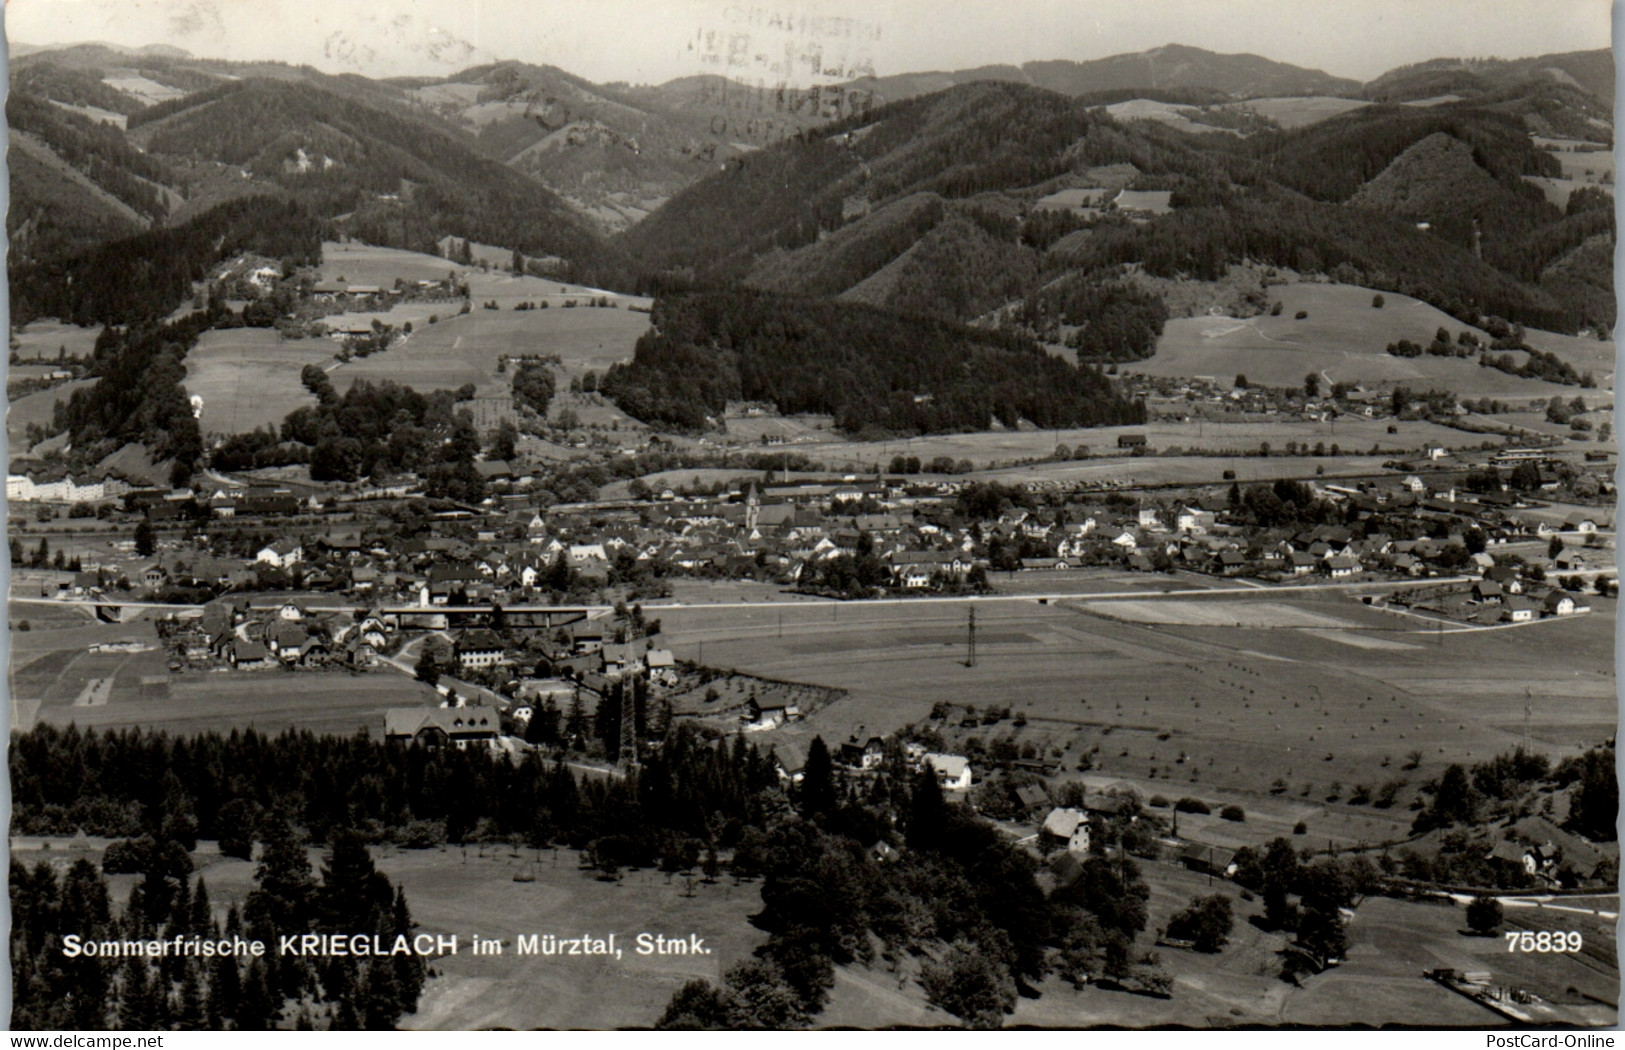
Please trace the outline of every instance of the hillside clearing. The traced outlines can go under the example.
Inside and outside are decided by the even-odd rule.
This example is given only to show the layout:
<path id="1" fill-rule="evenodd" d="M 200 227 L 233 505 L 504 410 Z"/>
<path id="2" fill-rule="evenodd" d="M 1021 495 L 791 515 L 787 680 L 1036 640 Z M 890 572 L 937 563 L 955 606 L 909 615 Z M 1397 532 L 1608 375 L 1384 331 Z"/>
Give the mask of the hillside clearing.
<path id="1" fill-rule="evenodd" d="M 336 344 L 321 338 L 286 341 L 273 329 L 229 329 L 205 331 L 185 360 L 187 393 L 204 399 L 199 424 L 204 434 L 232 434 L 250 431 L 264 425 L 279 426 L 288 413 L 315 401 L 302 384 L 299 376 L 305 364 L 331 364 Z"/>
<path id="2" fill-rule="evenodd" d="M 1578 392 L 1577 388 L 1517 377 L 1478 365 L 1474 359 L 1429 356 L 1402 358 L 1387 354 L 1386 346 L 1403 338 L 1426 344 L 1441 326 L 1453 335 L 1469 330 L 1487 344 L 1489 335 L 1409 296 L 1341 284 L 1295 283 L 1271 287 L 1266 294 L 1283 305 L 1281 314 L 1243 318 L 1212 315 L 1169 320 L 1152 358 L 1125 366 L 1131 371 L 1149 376 L 1196 377 L 1230 380 L 1239 374 L 1258 385 L 1298 387 L 1310 371 L 1326 380 L 1386 388 L 1405 384 L 1415 389 L 1442 388 L 1464 397 L 1547 397 Z M 1612 373 L 1611 344 L 1532 331 L 1527 334 L 1530 345 L 1555 352 L 1583 372 Z M 1382 309 L 1371 306 L 1378 293 L 1385 299 Z"/>

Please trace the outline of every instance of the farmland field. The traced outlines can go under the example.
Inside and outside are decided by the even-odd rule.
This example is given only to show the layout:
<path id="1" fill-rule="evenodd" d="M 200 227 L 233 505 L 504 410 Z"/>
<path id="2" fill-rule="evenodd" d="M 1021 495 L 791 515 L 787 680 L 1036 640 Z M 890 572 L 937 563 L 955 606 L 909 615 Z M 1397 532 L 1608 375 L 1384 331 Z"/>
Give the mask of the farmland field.
<path id="1" fill-rule="evenodd" d="M 471 271 L 468 276 L 470 294 L 476 305 L 494 299 L 506 310 L 520 301 L 549 302 L 552 308 L 557 308 L 572 300 L 581 303 L 593 298 L 607 298 L 621 308 L 631 305 L 647 309 L 653 301 L 646 297 L 624 295 L 616 292 L 529 275 L 517 276 L 501 271 L 484 272 Z"/>
<path id="2" fill-rule="evenodd" d="M 1441 387 L 1464 397 L 1543 397 L 1576 392 L 1576 388 L 1516 377 L 1478 365 L 1473 359 L 1433 357 L 1400 358 L 1385 353 L 1387 344 L 1406 338 L 1425 345 L 1441 326 L 1453 334 L 1470 329 L 1487 343 L 1487 335 L 1416 299 L 1385 292 L 1383 309 L 1372 307 L 1373 291 L 1350 285 L 1297 283 L 1270 288 L 1270 295 L 1284 304 L 1281 315 L 1244 318 L 1209 316 L 1169 320 L 1153 358 L 1128 365 L 1131 371 L 1151 376 L 1208 377 L 1225 382 L 1240 374 L 1254 384 L 1299 387 L 1309 371 L 1320 374 L 1324 382 L 1352 382 L 1380 386 Z M 1531 331 L 1529 345 L 1553 351 L 1582 371 L 1595 371 L 1599 380 L 1613 372 L 1611 344 Z M 1299 310 L 1308 314 L 1302 321 L 1293 317 Z"/>
<path id="3" fill-rule="evenodd" d="M 479 309 L 480 293 L 475 293 L 476 309 L 466 315 L 447 318 L 434 325 L 418 328 L 409 338 L 392 349 L 341 365 L 330 374 L 341 391 L 357 378 L 392 379 L 423 391 L 473 383 L 482 397 L 507 392 L 512 376 L 496 372 L 498 357 L 552 353 L 562 357 L 568 374 L 577 375 L 630 359 L 636 339 L 648 328 L 649 315 L 621 309 L 586 308 L 523 311 Z"/>
<path id="4" fill-rule="evenodd" d="M 1612 153 L 1606 149 L 1576 150 L 1560 147 L 1578 144 L 1570 140 L 1543 140 L 1559 147 L 1548 150 L 1549 154 L 1557 159 L 1562 168 L 1564 178 L 1583 183 L 1611 187 L 1615 169 L 1615 161 Z"/>
<path id="5" fill-rule="evenodd" d="M 322 243 L 321 279 L 331 281 L 342 280 L 348 283 L 391 287 L 397 278 L 409 281 L 425 280 L 434 281 L 444 279 L 450 271 L 467 269 L 438 256 L 404 250 L 374 246 L 355 241 L 329 242 Z"/>
<path id="6" fill-rule="evenodd" d="M 336 345 L 328 339 L 285 340 L 273 329 L 240 328 L 205 332 L 185 360 L 187 393 L 204 398 L 200 426 L 204 433 L 239 434 L 267 424 L 277 427 L 288 413 L 315 402 L 300 381 L 300 371 L 306 364 L 331 364 Z"/>
<path id="7" fill-rule="evenodd" d="M 13 336 L 17 343 L 15 352 L 22 361 L 39 359 L 47 361 L 55 360 L 63 350 L 69 357 L 87 357 L 92 354 L 100 329 L 96 327 L 80 327 L 54 320 L 34 321 L 15 331 Z"/>
<path id="8" fill-rule="evenodd" d="M 915 456 L 927 461 L 940 456 L 967 460 L 978 467 L 1052 456 L 1057 445 L 1088 449 L 1097 457 L 1116 453 L 1119 438 L 1126 434 L 1145 435 L 1151 450 L 1164 451 L 1175 448 L 1242 455 L 1256 452 L 1266 440 L 1278 455 L 1288 441 L 1339 445 L 1343 454 L 1366 453 L 1376 445 L 1382 453 L 1418 451 L 1431 445 L 1454 448 L 1480 446 L 1483 436 L 1423 421 L 1398 422 L 1345 416 L 1330 422 L 1301 421 L 1258 416 L 1244 421 L 1158 420 L 1145 425 L 1047 430 L 999 430 L 880 441 L 824 440 L 792 440 L 783 447 L 786 451 L 831 463 L 888 463 L 894 455 Z M 1162 456 L 1123 457 L 1109 465 L 1121 471 L 1151 470 Z M 1103 465 L 1082 460 L 1076 466 L 1094 471 Z M 1312 463 L 1298 471 L 1313 474 Z M 1389 424 L 1397 426 L 1397 433 L 1388 434 Z"/>
<path id="9" fill-rule="evenodd" d="M 1262 799 L 1275 776 L 1288 780 L 1292 796 L 1320 805 L 1335 784 L 1378 784 L 1397 775 L 1414 787 L 1449 761 L 1480 759 L 1521 742 L 1525 687 L 1535 690 L 1536 745 L 1562 756 L 1611 736 L 1616 717 L 1612 668 L 1613 600 L 1592 598 L 1592 614 L 1510 628 L 1438 633 L 1410 618 L 1367 607 L 1337 592 L 1292 594 L 1266 589 L 1248 612 L 1249 599 L 1227 595 L 1208 616 L 1194 610 L 1208 600 L 1181 599 L 1143 625 L 1121 619 L 1165 604 L 1158 600 L 1094 601 L 1078 609 L 1008 601 L 979 604 L 977 667 L 964 667 L 966 603 L 800 606 L 774 603 L 759 610 L 662 609 L 659 614 L 679 656 L 758 675 L 843 688 L 852 694 L 802 723 L 764 735 L 760 740 L 846 739 L 851 733 L 888 732 L 923 719 L 936 701 L 1012 706 L 1029 718 L 1018 736 L 1076 755 L 1098 746 L 1095 769 L 1164 791 L 1210 788 Z M 1371 841 L 1400 814 L 1343 806 L 1354 823 L 1339 833 Z M 1399 773 L 1400 758 L 1415 747 L 1425 754 L 1418 773 Z M 1011 733 L 1007 723 L 981 736 Z"/>
<path id="10" fill-rule="evenodd" d="M 1178 130 L 1195 134 L 1202 134 L 1218 132 L 1237 134 L 1232 130 L 1194 122 L 1180 112 L 1193 107 L 1141 98 L 1112 104 L 1105 107 L 1114 119 L 1121 121 L 1136 120 L 1155 120 Z M 1166 203 L 1166 192 L 1162 196 Z"/>
<path id="11" fill-rule="evenodd" d="M 1323 121 L 1370 104 L 1364 101 L 1327 96 L 1303 96 L 1254 99 L 1229 104 L 1223 108 L 1238 110 L 1250 110 L 1274 122 L 1284 129 L 1294 129 Z"/>
<path id="12" fill-rule="evenodd" d="M 1227 626 L 1254 629 L 1328 627 L 1353 626 L 1349 621 L 1284 603 L 1255 600 L 1161 600 L 1085 603 L 1080 607 L 1092 614 L 1109 616 L 1135 623 L 1198 626 Z"/>

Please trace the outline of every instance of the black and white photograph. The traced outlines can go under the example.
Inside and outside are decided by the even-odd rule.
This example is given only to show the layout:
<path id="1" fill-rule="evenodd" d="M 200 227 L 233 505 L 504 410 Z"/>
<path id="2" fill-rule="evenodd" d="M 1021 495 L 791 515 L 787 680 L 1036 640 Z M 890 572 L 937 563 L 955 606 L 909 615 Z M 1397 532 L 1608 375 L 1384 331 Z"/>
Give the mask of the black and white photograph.
<path id="1" fill-rule="evenodd" d="M 1609 0 L 1010 0 L 11 0 L 6 6 L 9 1029 L 44 1034 L 256 1031 L 1446 1029 L 1604 1045 L 1619 1022 L 1614 67 Z"/>

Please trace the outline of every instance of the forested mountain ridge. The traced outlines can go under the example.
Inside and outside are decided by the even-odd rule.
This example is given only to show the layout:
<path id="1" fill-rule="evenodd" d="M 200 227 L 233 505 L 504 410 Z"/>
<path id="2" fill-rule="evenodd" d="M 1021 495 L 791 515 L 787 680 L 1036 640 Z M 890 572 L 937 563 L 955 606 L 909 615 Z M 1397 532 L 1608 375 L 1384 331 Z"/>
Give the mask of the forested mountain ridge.
<path id="1" fill-rule="evenodd" d="M 550 187 L 610 230 L 624 228 L 642 219 L 675 192 L 714 170 L 717 164 L 821 122 L 817 106 L 775 115 L 775 120 L 738 119 L 736 109 L 742 89 L 720 77 L 687 78 L 656 88 L 633 88 L 626 85 L 597 85 L 554 67 L 505 62 L 468 69 L 446 78 L 395 81 L 407 104 L 435 114 L 469 135 L 480 152 Z"/>
<path id="2" fill-rule="evenodd" d="M 423 250 L 451 230 L 476 240 L 498 241 L 531 254 L 550 254 L 581 262 L 595 261 L 601 245 L 587 221 L 541 185 L 470 150 L 467 143 L 404 115 L 311 85 L 247 78 L 153 108 L 132 118 L 131 137 L 154 154 L 196 157 L 238 167 L 304 201 L 323 216 L 351 212 L 354 232 L 363 238 Z"/>
<path id="3" fill-rule="evenodd" d="M 1117 121 L 1098 106 L 1022 85 L 984 81 L 882 107 L 738 161 L 686 191 L 618 241 L 656 287 L 664 275 L 707 283 L 747 280 L 763 287 L 837 295 L 964 321 L 1033 292 L 1012 285 L 1079 272 L 1110 282 L 1128 265 L 1165 277 L 1220 278 L 1231 264 L 1252 260 L 1311 273 L 1332 272 L 1424 299 L 1469 321 L 1483 312 L 1568 332 L 1612 326 L 1611 304 L 1541 275 L 1554 263 L 1613 226 L 1603 211 L 1568 216 L 1527 179 L 1563 175 L 1557 158 L 1536 145 L 1518 114 L 1465 102 L 1425 107 L 1374 105 L 1304 127 L 1249 135 L 1189 135 L 1150 121 Z M 1125 165 L 1131 190 L 1166 193 L 1167 206 L 1075 207 L 1058 201 L 1057 190 L 1083 194 Z M 944 289 L 936 298 L 897 294 L 894 280 L 906 257 L 917 287 Z M 962 295 L 968 258 L 979 295 Z M 943 238 L 961 250 L 931 253 L 928 246 Z"/>
<path id="4" fill-rule="evenodd" d="M 883 101 L 897 101 L 980 80 L 1010 81 L 1030 85 L 1073 97 L 1122 90 L 1206 89 L 1234 98 L 1303 95 L 1353 95 L 1361 90 L 1360 82 L 1250 54 L 1222 54 L 1184 45 L 1168 45 L 1140 52 L 1126 53 L 1088 61 L 1053 60 L 1028 62 L 1018 66 L 989 66 L 960 71 L 904 74 L 857 80 L 851 86 L 874 91 Z"/>
<path id="5" fill-rule="evenodd" d="M 184 221 L 225 200 L 259 193 L 292 198 L 323 219 L 344 216 L 348 233 L 378 243 L 427 251 L 446 234 L 510 245 L 531 255 L 555 255 L 586 271 L 602 268 L 604 247 L 594 223 L 533 179 L 479 153 L 471 137 L 407 98 L 401 86 L 354 76 L 328 76 L 306 68 L 127 55 L 94 45 L 33 53 L 16 65 L 8 107 L 14 132 L 27 132 L 44 146 L 13 182 L 13 207 L 8 219 L 15 264 L 52 262 L 137 230 L 142 223 L 103 200 L 94 223 L 79 209 L 60 208 L 87 179 L 146 219 Z M 65 166 L 84 177 L 53 182 L 38 169 Z"/>
<path id="6" fill-rule="evenodd" d="M 786 295 L 821 318 L 822 299 L 867 305 L 856 333 L 822 320 L 783 339 L 819 365 L 766 355 L 743 370 L 710 332 L 650 347 L 611 385 L 619 399 L 657 421 L 694 430 L 737 394 L 837 416 L 844 428 L 907 432 L 1124 415 L 1094 366 L 1150 355 L 1169 312 L 1144 278 L 1219 280 L 1234 264 L 1257 263 L 1413 295 L 1473 324 L 1488 315 L 1569 333 L 1610 329 L 1613 222 L 1606 186 L 1552 193 L 1575 172 L 1574 152 L 1611 138 L 1611 103 L 1596 96 L 1611 76 L 1590 52 L 1500 63 L 1443 60 L 1397 71 L 1364 87 L 1268 60 L 1174 47 L 1106 60 L 978 70 L 975 81 L 881 105 L 808 108 L 797 92 L 772 100 L 711 76 L 651 88 L 594 84 L 559 69 L 503 61 L 442 78 L 371 80 L 270 63 L 233 63 L 86 46 L 26 54 L 13 65 L 12 278 L 14 316 L 134 326 L 171 312 L 223 249 L 305 259 L 330 235 L 431 252 L 449 236 L 562 259 L 564 273 L 602 286 L 667 293 L 697 288 L 733 297 L 698 312 L 728 329 L 780 323 L 767 301 Z M 1292 90 L 1343 93 L 1349 111 L 1296 124 L 1233 107 L 1238 97 Z M 1036 399 L 1005 374 L 1034 338 L 1075 348 L 1086 365 L 1064 375 L 1028 369 L 1063 395 Z M 980 401 L 893 351 L 911 339 L 929 342 L 1000 392 Z M 875 361 L 847 360 L 830 341 L 857 337 Z M 1444 84 L 1454 89 L 1419 106 L 1397 103 Z M 671 362 L 689 359 L 717 375 L 671 373 Z M 545 182 L 598 189 L 563 197 Z"/>

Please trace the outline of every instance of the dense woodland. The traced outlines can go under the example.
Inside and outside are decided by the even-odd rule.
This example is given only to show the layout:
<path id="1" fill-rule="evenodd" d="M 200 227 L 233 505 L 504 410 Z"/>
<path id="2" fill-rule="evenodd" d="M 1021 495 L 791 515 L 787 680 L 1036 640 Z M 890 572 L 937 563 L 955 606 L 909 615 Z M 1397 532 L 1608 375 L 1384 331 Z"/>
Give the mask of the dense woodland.
<path id="1" fill-rule="evenodd" d="M 365 476 L 381 476 L 405 472 L 422 473 L 430 495 L 476 501 L 483 496 L 483 483 L 473 464 L 481 448 L 480 436 L 468 419 L 453 412 L 458 391 L 438 390 L 426 395 L 388 380 L 377 383 L 358 379 L 341 397 L 319 366 L 306 366 L 303 378 L 318 404 L 294 410 L 282 423 L 280 441 L 308 447 L 312 477 L 317 480 L 353 481 Z"/>
<path id="2" fill-rule="evenodd" d="M 15 93 L 7 97 L 6 114 L 11 130 L 26 132 L 39 137 L 72 166 L 149 219 L 163 219 L 169 208 L 155 184 L 169 183 L 173 178 L 163 162 L 134 148 L 117 128 L 49 103 L 27 94 Z"/>
<path id="3" fill-rule="evenodd" d="M 415 928 L 404 894 L 376 870 L 363 837 L 351 828 L 332 831 L 317 879 L 302 837 L 278 814 L 272 813 L 259 823 L 260 859 L 249 895 L 221 912 L 211 901 L 205 877 L 192 875 L 191 832 L 182 821 L 166 820 L 154 833 L 109 847 L 100 869 L 88 859 L 78 858 L 61 874 L 43 859 L 31 871 L 13 859 L 10 869 L 12 996 L 11 1027 L 30 1030 L 77 1029 L 130 1031 L 312 1029 L 347 1030 L 392 1029 L 403 1013 L 414 1012 L 428 971 L 423 958 L 413 955 L 305 958 L 277 954 L 276 936 L 287 931 L 375 935 L 387 946 Z M 261 940 L 270 949 L 261 957 L 181 955 L 108 957 L 64 954 L 64 937 L 72 932 L 85 941 Z M 139 876 L 122 908 L 110 890 L 106 874 L 127 873 Z"/>
<path id="4" fill-rule="evenodd" d="M 1142 422 L 1144 407 L 1121 398 L 1104 375 L 1054 358 L 1020 337 L 857 306 L 743 290 L 671 296 L 656 303 L 652 330 L 639 340 L 633 362 L 609 369 L 601 388 L 635 417 L 688 429 L 702 429 L 721 414 L 729 400 L 768 401 L 787 413 L 829 413 L 842 430 L 913 434 L 1014 425 L 1023 420 L 1041 427 L 1105 425 Z"/>
<path id="5" fill-rule="evenodd" d="M 212 266 L 237 254 L 251 252 L 296 265 L 318 264 L 325 223 L 295 202 L 260 195 L 229 201 L 178 225 L 158 228 L 105 244 L 81 254 L 15 266 L 10 273 L 12 321 L 17 325 L 42 317 L 57 317 L 75 324 L 133 325 L 166 315 L 193 295 L 193 282 L 204 280 Z"/>
<path id="6" fill-rule="evenodd" d="M 225 307 L 193 312 L 169 323 L 104 329 L 96 344 L 90 372 L 100 381 L 75 391 L 66 401 L 57 401 L 53 429 L 68 432 L 77 458 L 90 463 L 131 442 L 143 444 L 155 461 L 173 460 L 172 482 L 186 483 L 204 451 L 201 433 L 184 387 L 184 358 L 202 333 L 218 320 Z"/>

